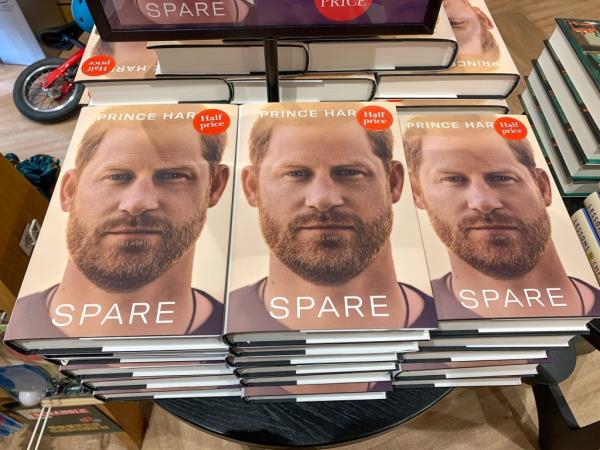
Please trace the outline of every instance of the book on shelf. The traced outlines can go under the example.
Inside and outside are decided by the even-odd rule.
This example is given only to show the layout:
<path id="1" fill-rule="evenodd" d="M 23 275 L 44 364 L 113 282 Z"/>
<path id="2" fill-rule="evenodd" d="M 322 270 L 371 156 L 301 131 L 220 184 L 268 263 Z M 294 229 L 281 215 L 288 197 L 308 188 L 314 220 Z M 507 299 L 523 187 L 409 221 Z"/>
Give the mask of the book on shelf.
<path id="1" fill-rule="evenodd" d="M 265 72 L 264 42 L 258 41 L 190 40 L 192 41 L 151 41 L 147 43 L 147 48 L 156 53 L 159 65 L 157 72 L 158 77 L 173 75 L 258 75 Z M 277 48 L 278 60 L 278 69 L 280 74 L 301 74 L 307 71 L 309 58 L 308 47 L 304 42 L 280 41 Z"/>
<path id="2" fill-rule="evenodd" d="M 460 114 L 507 114 L 509 111 L 509 107 L 505 100 L 501 99 L 424 99 L 389 99 L 387 100 L 395 105 L 398 114 L 405 115 L 438 114 L 453 113 Z"/>
<path id="3" fill-rule="evenodd" d="M 558 333 L 567 335 L 585 332 L 587 322 L 600 314 L 600 288 L 579 242 L 557 188 L 553 182 L 546 162 L 525 116 L 503 115 L 427 116 L 401 116 L 401 123 L 408 173 L 411 180 L 433 291 L 440 331 L 469 331 L 508 334 L 494 339 L 511 339 L 510 333 Z M 519 337 L 521 345 L 543 336 Z M 431 345 L 437 337 L 420 345 Z M 557 339 L 562 337 L 550 335 L 543 338 Z"/>
<path id="4" fill-rule="evenodd" d="M 178 77 L 156 77 L 157 56 L 155 52 L 146 48 L 146 42 L 106 42 L 101 39 L 95 27 L 90 35 L 81 63 L 78 68 L 75 81 L 84 84 L 89 93 L 90 103 L 95 105 L 172 103 L 185 102 L 230 102 L 232 94 L 230 86 L 223 78 L 215 77 L 182 76 Z"/>
<path id="5" fill-rule="evenodd" d="M 540 104 L 530 88 L 526 88 L 519 98 L 528 117 L 534 134 L 547 160 L 556 184 L 562 197 L 585 197 L 596 190 L 599 182 L 587 180 L 576 180 L 570 174 L 565 161 L 558 144 L 550 127 L 543 113 Z"/>
<path id="6" fill-rule="evenodd" d="M 600 233 L 600 191 L 595 191 L 589 195 L 585 198 L 583 204 L 590 218 L 596 232 L 596 233 Z"/>
<path id="7" fill-rule="evenodd" d="M 562 111 L 574 134 L 584 154 L 581 162 L 600 163 L 600 131 L 589 110 L 584 100 L 576 90 L 562 63 L 558 59 L 548 41 L 544 41 L 545 46 L 536 63 L 539 74 L 543 75 L 544 81 L 548 86 L 547 91 L 551 91 L 555 101 Z"/>
<path id="8" fill-rule="evenodd" d="M 311 39 L 305 42 L 308 46 L 308 72 L 363 71 L 425 70 L 439 70 L 448 68 L 454 60 L 458 48 L 455 36 L 443 6 L 439 11 L 437 22 L 433 34 L 421 35 L 395 35 L 366 38 L 331 38 Z"/>
<path id="9" fill-rule="evenodd" d="M 378 382 L 346 383 L 315 385 L 264 386 L 245 387 L 243 393 L 243 398 L 248 401 L 254 402 L 289 401 L 297 402 L 318 401 L 355 400 L 362 400 L 386 398 L 386 393 L 392 390 L 392 386 L 390 381 L 380 381 Z"/>
<path id="10" fill-rule="evenodd" d="M 445 379 L 404 380 L 395 380 L 392 383 L 394 389 L 414 388 L 435 388 L 466 387 L 476 387 L 493 386 L 497 387 L 502 386 L 516 386 L 521 385 L 521 377 L 483 377 L 479 378 Z"/>
<path id="11" fill-rule="evenodd" d="M 596 228 L 589 212 L 587 208 L 582 208 L 574 213 L 571 217 L 574 227 L 581 242 L 583 248 L 597 279 L 600 279 L 600 239 Z"/>
<path id="12" fill-rule="evenodd" d="M 598 35 L 600 28 L 600 20 L 556 18 L 557 26 L 548 41 L 557 58 L 562 64 L 571 82 L 581 98 L 585 99 L 585 103 L 595 124 L 600 127 L 600 60 L 598 56 L 600 49 L 600 39 Z"/>
<path id="13" fill-rule="evenodd" d="M 297 102 L 320 101 L 324 102 L 343 101 L 369 101 L 374 97 L 376 89 L 376 80 L 374 75 L 370 73 L 322 73 L 320 74 L 306 74 L 295 76 L 281 76 L 279 80 L 279 96 L 281 102 Z M 226 77 L 227 81 L 230 85 L 232 92 L 231 103 L 237 104 L 252 103 L 267 103 L 267 83 L 264 77 Z"/>
<path id="14" fill-rule="evenodd" d="M 544 122 L 540 117 L 540 122 L 548 124 L 546 126 L 552 134 L 558 146 L 557 156 L 565 168 L 570 178 L 574 180 L 592 182 L 600 180 L 600 164 L 591 162 L 586 162 L 585 155 L 574 135 L 569 123 L 565 123 L 564 118 L 561 122 L 561 117 L 553 105 L 548 92 L 546 91 L 542 77 L 539 72 L 534 70 L 526 79 L 527 88 L 535 97 L 540 106 Z"/>
<path id="15" fill-rule="evenodd" d="M 484 1 L 480 0 L 444 0 L 443 6 L 448 16 L 458 43 L 458 53 L 454 62 L 447 70 L 437 71 L 399 71 L 394 73 L 382 72 L 378 74 L 378 89 L 376 95 L 376 99 L 413 98 L 488 98 L 505 99 L 515 89 L 520 78 L 518 71 Z"/>

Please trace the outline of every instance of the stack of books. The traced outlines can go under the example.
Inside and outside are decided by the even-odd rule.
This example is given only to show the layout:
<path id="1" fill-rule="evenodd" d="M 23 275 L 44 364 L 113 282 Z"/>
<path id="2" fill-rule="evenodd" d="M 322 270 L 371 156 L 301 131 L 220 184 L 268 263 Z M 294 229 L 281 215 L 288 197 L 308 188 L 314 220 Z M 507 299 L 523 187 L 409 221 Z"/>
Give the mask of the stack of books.
<path id="1" fill-rule="evenodd" d="M 548 362 L 548 349 L 566 347 L 573 336 L 586 333 L 588 321 L 600 315 L 600 289 L 570 221 L 525 116 L 489 115 L 398 116 L 394 103 L 319 103 L 230 105 L 185 104 L 96 106 L 83 109 L 5 338 L 13 349 L 47 358 L 104 400 L 215 396 L 238 396 L 253 401 L 310 401 L 384 398 L 389 390 L 423 386 L 513 385 L 536 373 L 538 364 Z"/>
<path id="2" fill-rule="evenodd" d="M 463 115 L 443 116 L 425 115 L 400 118 L 408 173 L 411 178 L 439 326 L 430 332 L 430 341 L 420 343 L 420 353 L 406 354 L 394 382 L 394 387 L 488 385 L 519 384 L 521 376 L 535 374 L 537 364 L 547 362 L 548 349 L 566 347 L 573 336 L 588 333 L 587 323 L 600 314 L 600 289 L 571 224 L 566 219 L 568 215 L 526 117 L 505 115 Z"/>
<path id="3" fill-rule="evenodd" d="M 430 35 L 407 35 L 349 38 L 315 38 L 299 40 L 281 40 L 278 45 L 278 55 L 280 78 L 280 97 L 282 101 L 355 101 L 392 100 L 403 114 L 418 109 L 425 111 L 437 107 L 442 111 L 505 113 L 509 111 L 505 99 L 518 84 L 519 74 L 483 0 L 445 0 L 440 10 L 434 33 Z M 262 41 L 216 40 L 136 42 L 103 42 L 94 29 L 88 44 L 75 81 L 84 83 L 90 92 L 92 104 L 130 103 L 219 102 L 239 104 L 267 101 L 264 50 Z"/>
<path id="4" fill-rule="evenodd" d="M 84 108 L 81 112 L 64 164 L 5 336 L 6 343 L 19 352 L 46 358 L 61 365 L 64 374 L 75 377 L 102 399 L 131 399 L 241 395 L 239 381 L 226 362 L 228 347 L 222 338 L 223 298 L 225 289 L 228 234 L 222 225 L 229 222 L 232 186 L 228 183 L 229 167 L 234 161 L 237 108 L 222 104 L 220 112 L 231 124 L 215 134 L 203 128 L 216 117 L 204 105 L 190 105 L 114 106 Z"/>
<path id="5" fill-rule="evenodd" d="M 600 20 L 566 19 L 556 19 L 557 27 L 549 39 L 544 42 L 544 49 L 537 61 L 532 61 L 533 70 L 527 79 L 527 88 L 520 99 L 526 112 L 534 126 L 540 142 L 551 164 L 554 176 L 564 197 L 584 197 L 597 190 L 600 179 L 600 57 Z"/>

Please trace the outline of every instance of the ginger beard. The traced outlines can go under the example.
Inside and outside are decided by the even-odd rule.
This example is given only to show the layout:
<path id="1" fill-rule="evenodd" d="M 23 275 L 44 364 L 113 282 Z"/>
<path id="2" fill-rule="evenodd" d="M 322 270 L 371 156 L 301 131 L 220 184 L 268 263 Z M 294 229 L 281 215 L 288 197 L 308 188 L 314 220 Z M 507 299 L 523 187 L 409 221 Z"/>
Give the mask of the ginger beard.
<path id="1" fill-rule="evenodd" d="M 157 217 L 152 213 L 108 219 L 95 227 L 84 224 L 79 218 L 76 209 L 71 212 L 67 227 L 67 244 L 71 257 L 81 272 L 95 285 L 108 292 L 124 292 L 133 291 L 142 287 L 164 274 L 196 242 L 203 228 L 206 218 L 209 193 L 207 191 L 204 201 L 188 220 L 181 223 L 174 223 L 168 219 Z M 160 231 L 157 239 L 137 238 L 133 236 L 115 243 L 110 243 L 110 231 L 124 229 L 148 229 Z"/>
<path id="2" fill-rule="evenodd" d="M 344 283 L 361 273 L 373 260 L 383 247 L 391 233 L 393 217 L 391 202 L 383 207 L 375 219 L 367 222 L 356 214 L 334 210 L 323 212 L 316 211 L 298 215 L 286 223 L 280 223 L 267 213 L 267 208 L 263 208 L 259 199 L 259 209 L 260 225 L 264 238 L 274 255 L 296 274 L 302 278 L 317 285 L 335 285 Z M 332 224 L 351 227 L 351 237 L 345 233 L 322 233 L 315 238 L 310 239 L 302 235 L 301 227 Z"/>
<path id="3" fill-rule="evenodd" d="M 500 279 L 509 279 L 521 277 L 534 268 L 539 262 L 549 243 L 551 234 L 551 225 L 547 212 L 543 206 L 535 205 L 532 219 L 527 221 L 501 211 L 495 211 L 485 214 L 476 213 L 461 219 L 457 225 L 453 225 L 447 219 L 445 214 L 437 214 L 431 210 L 428 211 L 431 222 L 435 231 L 449 250 L 475 269 L 493 278 Z M 494 233 L 489 231 L 483 236 L 470 228 L 484 225 L 514 227 L 517 231 Z"/>

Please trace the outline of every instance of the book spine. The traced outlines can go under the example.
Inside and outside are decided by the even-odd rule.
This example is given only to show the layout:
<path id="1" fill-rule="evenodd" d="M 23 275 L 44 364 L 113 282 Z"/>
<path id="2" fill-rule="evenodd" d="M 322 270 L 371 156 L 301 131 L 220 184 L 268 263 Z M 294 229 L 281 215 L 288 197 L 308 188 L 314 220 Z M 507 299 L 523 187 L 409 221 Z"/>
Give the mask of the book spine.
<path id="1" fill-rule="evenodd" d="M 600 192 L 596 191 L 587 196 L 584 201 L 584 206 L 591 220 L 597 234 L 600 234 Z"/>
<path id="2" fill-rule="evenodd" d="M 570 217 L 576 230 L 578 236 L 582 244 L 587 257 L 591 265 L 597 279 L 600 280 L 600 240 L 589 215 L 586 209 L 582 208 L 576 212 Z"/>

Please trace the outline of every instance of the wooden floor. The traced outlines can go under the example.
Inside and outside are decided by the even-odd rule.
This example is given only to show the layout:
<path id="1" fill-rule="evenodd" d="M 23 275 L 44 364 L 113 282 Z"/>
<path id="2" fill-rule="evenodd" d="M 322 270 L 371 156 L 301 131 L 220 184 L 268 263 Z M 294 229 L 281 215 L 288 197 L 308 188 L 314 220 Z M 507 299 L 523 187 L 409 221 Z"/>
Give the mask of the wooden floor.
<path id="1" fill-rule="evenodd" d="M 369 441 L 345 448 L 354 450 L 439 449 L 537 449 L 537 418 L 531 389 L 526 385 L 518 387 L 498 388 L 456 389 L 430 410 L 398 428 Z M 554 17 L 576 17 L 600 19 L 600 0 L 488 0 L 488 4 L 521 73 L 526 76 L 531 70 L 530 60 L 538 56 L 543 46 L 542 40 L 548 38 L 554 27 Z M 0 65 L 0 153 L 13 152 L 23 158 L 38 153 L 47 153 L 63 159 L 74 125 L 74 120 L 55 125 L 39 125 L 20 116 L 14 107 L 11 97 L 12 85 L 21 67 Z M 143 450 L 184 449 L 214 449 L 231 450 L 249 448 L 210 436 L 185 424 L 159 408 L 154 408 Z M 597 379 L 600 372 L 600 351 L 579 356 L 576 372 L 561 386 L 579 423 L 583 425 L 600 420 L 600 384 Z M 67 437 L 53 440 L 44 438 L 41 448 L 79 450 L 120 449 L 121 445 L 112 435 L 101 436 Z M 26 430 L 0 443 L 0 448 L 19 449 L 26 448 L 29 431 Z M 512 113 L 522 112 L 515 95 L 510 100 Z"/>

